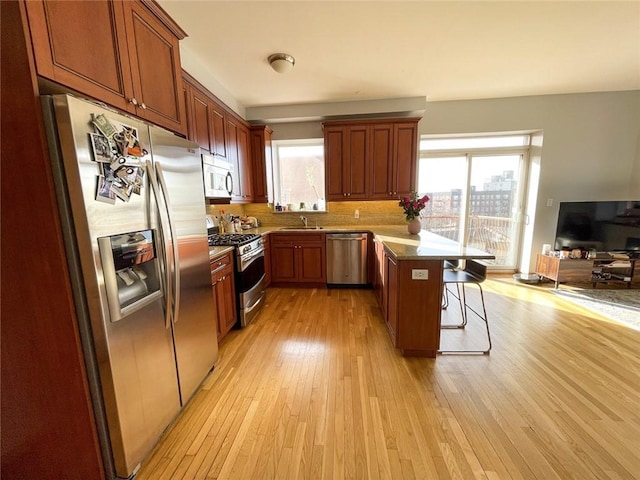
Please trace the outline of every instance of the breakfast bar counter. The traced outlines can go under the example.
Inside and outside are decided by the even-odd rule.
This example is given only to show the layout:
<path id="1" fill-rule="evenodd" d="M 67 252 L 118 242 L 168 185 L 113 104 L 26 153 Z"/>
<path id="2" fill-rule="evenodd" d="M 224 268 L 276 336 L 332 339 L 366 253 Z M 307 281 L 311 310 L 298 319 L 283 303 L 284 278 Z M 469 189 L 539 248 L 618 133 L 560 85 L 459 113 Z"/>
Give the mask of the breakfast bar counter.
<path id="1" fill-rule="evenodd" d="M 406 227 L 372 227 L 371 230 L 375 237 L 384 244 L 387 251 L 398 260 L 439 260 L 484 259 L 495 259 L 494 255 L 475 248 L 465 247 L 457 242 L 430 232 L 423 230 L 418 234 L 414 235 L 406 233 Z"/>
<path id="2" fill-rule="evenodd" d="M 387 326 L 392 343 L 405 356 L 435 357 L 439 349 L 443 287 L 444 260 L 494 260 L 494 255 L 475 248 L 465 247 L 457 242 L 424 230 L 416 234 L 409 234 L 405 225 L 342 225 L 317 228 L 275 227 L 261 227 L 250 231 L 262 234 L 289 232 L 371 232 L 373 239 L 373 254 L 369 266 L 374 270 L 370 277 Z"/>
<path id="3" fill-rule="evenodd" d="M 409 234 L 406 225 L 392 225 L 388 226 L 374 225 L 355 225 L 325 226 L 317 228 L 310 227 L 306 228 L 287 227 L 277 226 L 260 227 L 247 230 L 247 232 L 261 234 L 291 232 L 291 233 L 306 232 L 341 233 L 370 232 L 375 238 L 386 246 L 389 253 L 400 260 L 412 260 L 429 259 L 438 260 L 477 259 L 495 259 L 494 255 L 474 248 L 464 247 L 457 242 L 427 231 L 423 230 L 418 234 Z"/>

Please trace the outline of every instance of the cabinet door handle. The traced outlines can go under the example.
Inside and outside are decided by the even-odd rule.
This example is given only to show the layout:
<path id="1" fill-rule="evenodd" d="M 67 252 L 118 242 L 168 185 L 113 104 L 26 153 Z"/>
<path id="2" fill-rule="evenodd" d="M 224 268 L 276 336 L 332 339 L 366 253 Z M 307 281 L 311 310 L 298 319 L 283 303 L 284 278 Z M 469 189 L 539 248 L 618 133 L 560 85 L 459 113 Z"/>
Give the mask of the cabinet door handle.
<path id="1" fill-rule="evenodd" d="M 133 104 L 134 106 L 138 106 L 138 100 L 137 102 L 136 98 L 131 98 L 129 101 L 129 103 Z"/>
<path id="2" fill-rule="evenodd" d="M 146 110 L 147 108 L 146 104 L 144 102 L 140 104 L 141 108 Z"/>

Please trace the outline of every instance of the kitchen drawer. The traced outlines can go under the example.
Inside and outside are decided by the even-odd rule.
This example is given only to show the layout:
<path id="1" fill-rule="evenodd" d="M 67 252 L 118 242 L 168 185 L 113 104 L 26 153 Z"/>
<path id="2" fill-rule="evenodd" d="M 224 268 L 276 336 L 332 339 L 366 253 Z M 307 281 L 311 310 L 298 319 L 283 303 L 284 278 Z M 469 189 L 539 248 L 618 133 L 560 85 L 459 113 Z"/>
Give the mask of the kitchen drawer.
<path id="1" fill-rule="evenodd" d="M 280 245 L 290 244 L 309 243 L 311 242 L 316 243 L 324 243 L 325 240 L 324 233 L 317 233 L 307 233 L 285 234 L 278 233 L 272 234 L 272 240 L 273 244 Z"/>
<path id="2" fill-rule="evenodd" d="M 213 282 L 217 281 L 220 277 L 233 272 L 233 264 L 232 251 L 227 253 L 216 257 L 210 261 L 210 267 L 212 279 L 212 283 Z"/>

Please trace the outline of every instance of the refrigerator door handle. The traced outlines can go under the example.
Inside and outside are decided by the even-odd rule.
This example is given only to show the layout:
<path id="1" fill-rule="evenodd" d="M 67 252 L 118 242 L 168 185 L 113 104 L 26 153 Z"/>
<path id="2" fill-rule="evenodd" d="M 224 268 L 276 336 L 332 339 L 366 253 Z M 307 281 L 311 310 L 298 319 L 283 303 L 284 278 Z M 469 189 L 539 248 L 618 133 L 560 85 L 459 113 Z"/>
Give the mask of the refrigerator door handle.
<path id="1" fill-rule="evenodd" d="M 178 270 L 179 262 L 178 243 L 176 230 L 171 215 L 171 209 L 165 180 L 161 164 L 157 162 L 156 167 L 156 174 L 160 187 L 168 217 L 171 237 L 173 256 L 172 254 L 174 288 L 173 291 L 173 322 L 178 323 L 177 312 L 179 312 L 180 302 L 180 276 Z"/>
<path id="2" fill-rule="evenodd" d="M 172 314 L 171 307 L 171 291 L 172 285 L 168 257 L 165 246 L 165 236 L 162 219 L 160 215 L 159 188 L 155 175 L 154 169 L 151 161 L 147 160 L 146 165 L 147 174 L 153 195 L 156 203 L 157 209 L 156 213 L 158 216 L 158 228 L 160 235 L 161 254 L 160 256 L 162 260 L 164 269 L 165 299 L 165 329 L 170 327 Z"/>

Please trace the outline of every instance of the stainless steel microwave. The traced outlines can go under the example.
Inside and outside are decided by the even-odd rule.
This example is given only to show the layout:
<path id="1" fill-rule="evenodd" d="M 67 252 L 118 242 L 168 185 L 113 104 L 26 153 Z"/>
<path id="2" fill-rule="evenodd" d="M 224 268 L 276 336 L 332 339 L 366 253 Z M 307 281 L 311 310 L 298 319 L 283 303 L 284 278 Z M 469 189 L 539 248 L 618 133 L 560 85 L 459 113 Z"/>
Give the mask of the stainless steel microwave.
<path id="1" fill-rule="evenodd" d="M 231 172 L 232 167 L 230 163 L 223 159 L 209 155 L 202 154 L 203 168 L 203 176 L 205 192 L 205 197 L 210 198 L 231 198 L 233 189 L 233 178 Z"/>

